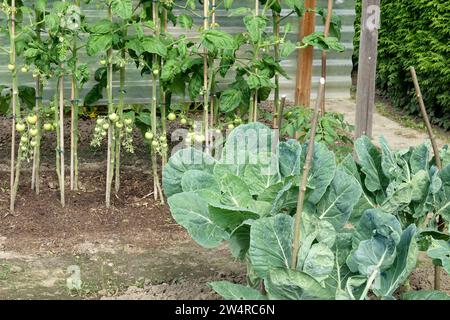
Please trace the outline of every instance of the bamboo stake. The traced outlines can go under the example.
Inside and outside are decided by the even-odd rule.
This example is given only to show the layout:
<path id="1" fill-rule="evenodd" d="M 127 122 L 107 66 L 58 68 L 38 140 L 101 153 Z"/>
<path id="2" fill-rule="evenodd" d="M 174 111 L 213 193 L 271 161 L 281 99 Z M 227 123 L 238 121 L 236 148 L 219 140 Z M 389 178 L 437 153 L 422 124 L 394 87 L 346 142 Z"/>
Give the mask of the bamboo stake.
<path id="1" fill-rule="evenodd" d="M 58 93 L 55 93 L 54 97 L 53 104 L 55 110 L 54 115 L 54 121 L 56 124 L 56 144 L 55 161 L 56 159 L 55 165 L 58 181 L 58 182 L 61 186 L 61 162 L 60 160 L 61 154 L 59 149 L 61 137 L 60 138 L 60 133 L 59 129 L 60 123 L 59 124 L 60 119 L 59 114 L 60 112 L 58 106 Z M 59 83 L 62 79 L 58 79 L 58 83 L 57 85 L 59 88 Z"/>
<path id="2" fill-rule="evenodd" d="M 442 170 L 442 163 L 440 157 L 439 150 L 437 145 L 436 138 L 432 129 L 426 109 L 423 99 L 420 87 L 416 73 L 415 68 L 411 65 L 410 70 L 415 88 L 416 94 L 418 100 L 421 113 L 425 124 L 427 129 L 428 135 L 430 139 L 435 157 L 436 166 L 440 170 Z M 441 284 L 441 278 L 442 268 L 439 266 L 434 266 L 435 271 L 434 274 L 434 290 L 440 290 Z M 438 230 L 443 231 L 445 225 L 438 225 Z M 441 216 L 437 216 L 438 221 L 441 221 Z"/>
<path id="3" fill-rule="evenodd" d="M 204 46 L 203 51 L 203 70 L 204 85 L 203 94 L 204 112 L 203 117 L 204 135 L 205 139 L 206 151 L 208 151 L 209 141 L 208 122 L 209 124 L 209 112 L 208 108 L 209 103 L 208 68 L 208 50 Z M 203 5 L 203 24 L 204 30 L 208 30 L 209 26 L 209 0 L 204 0 Z"/>
<path id="4" fill-rule="evenodd" d="M 274 57 L 276 62 L 279 63 L 280 61 L 280 49 L 278 41 L 279 41 L 280 27 L 280 14 L 273 10 L 272 11 L 273 27 L 273 31 L 275 40 L 274 49 Z M 280 102 L 279 95 L 280 91 L 279 82 L 279 74 L 275 72 L 275 81 L 274 98 L 273 121 L 273 126 L 276 127 L 279 123 L 279 119 L 283 116 L 280 113 Z M 282 128 L 279 125 L 278 128 Z"/>
<path id="5" fill-rule="evenodd" d="M 108 130 L 108 139 L 107 162 L 106 189 L 105 197 L 106 207 L 109 208 L 111 204 L 111 187 L 113 178 L 114 170 L 115 159 L 114 154 L 114 143 L 115 139 L 114 134 L 114 123 L 110 122 Z M 108 49 L 107 56 L 108 61 L 107 78 L 107 86 L 108 108 L 108 116 L 114 112 L 113 97 L 113 78 L 113 66 L 112 61 L 113 55 L 113 51 L 112 47 Z M 110 4 L 108 7 L 108 16 L 110 21 L 113 22 L 112 8 Z"/>
<path id="6" fill-rule="evenodd" d="M 71 151 L 70 160 L 70 189 L 74 191 L 74 147 L 75 141 L 74 143 L 75 112 L 74 107 L 75 109 L 74 102 L 75 97 L 74 81 L 72 76 L 71 85 L 71 97 L 70 95 L 71 103 L 71 131 L 70 142 L 71 146 L 70 147 Z"/>
<path id="7" fill-rule="evenodd" d="M 35 106 L 36 114 L 38 118 L 37 124 L 36 124 L 38 132 L 37 136 L 35 137 L 36 141 L 36 145 L 34 149 L 33 164 L 32 185 L 31 187 L 39 196 L 40 192 L 40 149 L 42 133 L 42 120 L 40 115 L 40 111 L 42 107 L 43 84 L 39 75 L 36 79 L 36 89 Z"/>
<path id="8" fill-rule="evenodd" d="M 11 14 L 9 18 L 10 55 L 10 64 L 14 66 L 12 73 L 12 82 L 11 95 L 12 113 L 11 136 L 11 153 L 10 186 L 10 211 L 14 214 L 18 182 L 18 176 L 17 171 L 20 171 L 20 147 L 18 151 L 17 165 L 15 160 L 16 148 L 15 150 L 16 138 L 16 117 L 20 115 L 20 107 L 17 103 L 18 93 L 16 60 L 16 51 L 15 40 L 16 36 L 15 32 L 16 24 L 15 26 L 16 8 L 15 0 L 11 0 Z"/>
<path id="9" fill-rule="evenodd" d="M 253 111 L 252 117 L 252 121 L 256 122 L 258 118 L 258 90 L 255 90 L 255 92 L 253 96 L 253 102 L 252 113 Z M 255 16 L 259 16 L 259 0 L 255 0 Z M 257 59 L 259 55 L 257 51 L 256 53 L 256 57 Z M 255 70 L 256 72 L 258 71 L 256 70 Z M 259 51 L 259 48 L 258 49 Z"/>
<path id="10" fill-rule="evenodd" d="M 306 157 L 302 175 L 298 197 L 297 206 L 295 217 L 294 228 L 294 237 L 292 245 L 292 252 L 291 269 L 296 269 L 297 265 L 297 260 L 298 254 L 300 247 L 300 241 L 301 239 L 300 234 L 302 218 L 302 214 L 303 210 L 307 183 L 309 171 L 312 165 L 312 161 L 314 150 L 314 144 L 317 125 L 318 116 L 324 89 L 325 85 L 325 78 L 320 79 L 319 89 L 313 115 L 311 126 L 310 137 L 308 145 Z"/>
<path id="11" fill-rule="evenodd" d="M 35 91 L 35 111 L 38 119 L 36 125 L 38 132 L 35 138 L 36 144 L 33 154 L 33 159 L 32 182 L 31 189 L 35 190 L 36 194 L 40 195 L 40 150 L 42 135 L 42 121 L 40 111 L 42 110 L 43 90 L 43 83 L 39 74 L 36 78 Z M 43 17 L 42 12 L 35 10 L 35 20 L 36 26 L 35 31 L 38 42 L 41 42 L 41 25 Z"/>
<path id="12" fill-rule="evenodd" d="M 79 90 L 77 80 L 75 75 L 73 73 L 71 81 L 71 157 L 70 180 L 70 184 L 71 190 L 78 191 L 78 178 L 79 174 L 78 155 L 78 134 L 79 100 Z M 73 57 L 77 58 L 77 36 L 75 35 L 73 39 Z M 79 7 L 81 6 L 81 0 L 75 0 L 75 5 Z M 77 65 L 77 59 L 75 59 L 75 65 L 74 67 L 76 71 Z"/>
<path id="13" fill-rule="evenodd" d="M 120 189 L 120 174 L 121 152 L 121 134 L 120 136 L 121 130 L 118 128 L 116 128 L 115 139 L 115 191 L 116 195 Z M 125 63 L 124 65 L 120 67 L 120 87 L 119 100 L 117 112 L 118 116 L 120 120 L 118 121 L 123 121 L 123 114 L 125 94 L 126 67 Z M 126 56 L 125 48 L 121 51 L 122 59 L 125 60 Z"/>
<path id="14" fill-rule="evenodd" d="M 162 124 L 161 122 L 162 128 L 162 136 L 167 137 L 166 111 L 167 107 L 166 102 L 166 94 L 165 89 L 159 80 L 160 97 L 161 103 L 161 116 Z M 168 14 L 167 9 L 164 8 L 162 12 L 161 24 L 161 28 L 164 35 L 165 35 L 168 29 Z M 167 162 L 168 154 L 168 150 L 161 148 L 162 155 L 161 160 L 163 169 Z M 159 69 L 162 70 L 164 63 L 164 58 L 160 58 Z"/>
<path id="15" fill-rule="evenodd" d="M 154 139 L 157 139 L 157 107 L 158 103 L 157 96 L 157 87 L 156 87 L 159 82 L 159 72 L 156 76 L 152 71 L 152 108 L 151 112 L 152 122 L 152 131 Z M 160 184 L 158 172 L 157 153 L 154 147 L 152 145 L 152 166 L 154 182 L 154 198 L 156 202 L 159 196 L 161 204 L 164 204 L 164 198 L 162 193 L 162 189 Z M 153 22 L 156 27 L 155 34 L 158 36 L 160 32 L 158 24 L 158 12 L 159 10 L 157 2 L 153 2 L 152 8 L 153 18 Z M 158 62 L 158 57 L 155 53 L 153 56 L 153 67 L 157 66 Z"/>
<path id="16" fill-rule="evenodd" d="M 436 142 L 436 138 L 433 132 L 429 119 L 423 99 L 421 91 L 416 73 L 415 68 L 411 66 L 410 70 L 415 88 L 417 97 L 419 104 L 420 109 L 424 122 L 426 126 L 427 130 L 432 146 L 435 157 L 436 165 L 440 171 L 442 169 L 442 165 L 439 153 L 439 150 Z"/>
<path id="17" fill-rule="evenodd" d="M 328 38 L 330 28 L 332 15 L 333 5 L 333 0 L 328 0 L 328 4 L 326 20 L 324 30 L 324 36 Z M 322 60 L 322 76 L 325 80 L 326 79 L 327 59 L 327 52 L 323 49 L 321 58 Z M 325 115 L 325 90 L 323 90 L 323 96 L 321 99 L 321 115 Z"/>
<path id="18" fill-rule="evenodd" d="M 215 107 L 216 109 L 215 100 L 215 88 L 213 85 L 215 81 L 215 76 L 213 75 L 215 67 L 215 62 L 213 58 L 211 58 L 210 61 L 211 74 L 209 86 L 209 92 L 208 92 L 210 104 L 209 110 L 210 114 L 210 129 L 214 128 L 215 124 Z M 217 6 L 216 4 L 216 0 L 212 0 L 211 5 L 212 8 L 211 13 L 211 28 L 214 29 L 216 28 L 216 10 Z M 214 131 L 210 130 L 208 139 L 209 143 L 206 149 L 212 152 L 213 146 L 213 139 Z"/>
<path id="19" fill-rule="evenodd" d="M 65 205 L 65 167 L 64 163 L 65 159 L 64 154 L 64 77 L 62 74 L 60 78 L 59 89 L 59 126 L 60 142 L 59 146 L 60 160 L 60 198 L 62 207 L 66 206 Z"/>

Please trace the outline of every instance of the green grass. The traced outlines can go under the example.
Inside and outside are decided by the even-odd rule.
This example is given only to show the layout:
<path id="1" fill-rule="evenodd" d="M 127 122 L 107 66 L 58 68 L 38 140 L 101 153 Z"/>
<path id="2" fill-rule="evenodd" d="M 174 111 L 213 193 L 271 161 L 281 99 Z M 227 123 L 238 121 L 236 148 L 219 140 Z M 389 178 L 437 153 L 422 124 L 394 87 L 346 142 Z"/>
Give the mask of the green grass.
<path id="1" fill-rule="evenodd" d="M 6 280 L 10 274 L 11 272 L 11 264 L 7 263 L 4 263 L 0 264 L 0 280 Z"/>

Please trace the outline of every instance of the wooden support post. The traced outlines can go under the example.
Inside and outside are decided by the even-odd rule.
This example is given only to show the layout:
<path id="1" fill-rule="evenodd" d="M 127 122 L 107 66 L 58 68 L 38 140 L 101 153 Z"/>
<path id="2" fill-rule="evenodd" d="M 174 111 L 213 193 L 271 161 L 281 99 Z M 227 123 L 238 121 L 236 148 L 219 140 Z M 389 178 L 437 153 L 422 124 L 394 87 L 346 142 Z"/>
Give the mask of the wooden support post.
<path id="1" fill-rule="evenodd" d="M 362 0 L 361 27 L 358 67 L 357 87 L 356 108 L 356 119 L 355 138 L 365 135 L 371 138 L 372 134 L 373 113 L 375 108 L 375 87 L 376 73 L 377 55 L 378 33 L 380 26 L 380 0 Z"/>
<path id="2" fill-rule="evenodd" d="M 327 14 L 325 23 L 324 28 L 324 36 L 328 38 L 330 28 L 332 15 L 333 5 L 333 0 L 328 0 L 327 10 Z M 321 58 L 322 60 L 322 78 L 326 79 L 327 61 L 327 52 L 323 49 Z M 321 107 L 320 114 L 323 116 L 325 113 L 325 91 L 327 90 L 323 90 L 323 96 L 321 99 Z"/>
<path id="3" fill-rule="evenodd" d="M 308 48 L 298 50 L 297 61 L 296 87 L 295 96 L 295 104 L 310 107 L 311 86 L 312 78 L 313 47 L 309 46 Z M 306 12 L 303 18 L 299 20 L 299 42 L 305 36 L 315 32 L 315 12 Z M 316 0 L 305 0 L 305 10 L 311 9 L 314 10 L 316 5 Z"/>

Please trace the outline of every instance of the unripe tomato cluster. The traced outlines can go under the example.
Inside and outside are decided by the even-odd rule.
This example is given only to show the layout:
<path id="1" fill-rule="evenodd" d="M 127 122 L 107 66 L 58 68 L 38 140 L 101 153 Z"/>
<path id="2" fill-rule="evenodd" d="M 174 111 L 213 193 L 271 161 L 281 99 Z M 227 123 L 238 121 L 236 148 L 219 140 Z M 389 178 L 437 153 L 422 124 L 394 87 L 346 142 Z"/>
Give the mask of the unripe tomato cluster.
<path id="1" fill-rule="evenodd" d="M 117 113 L 112 113 L 105 117 L 99 117 L 97 120 L 96 125 L 94 129 L 94 134 L 91 142 L 91 146 L 95 147 L 99 147 L 107 135 L 109 129 L 114 127 L 114 135 L 113 139 L 115 139 L 117 133 L 121 139 L 121 143 L 125 150 L 130 153 L 134 153 L 133 140 L 133 119 L 129 117 L 120 117 Z"/>
<path id="2" fill-rule="evenodd" d="M 23 120 L 17 122 L 16 126 L 16 130 L 20 135 L 19 146 L 20 156 L 25 159 L 27 159 L 33 155 L 34 149 L 37 145 L 37 138 L 39 133 L 37 124 L 38 120 L 38 116 L 35 114 L 30 114 Z"/>
<path id="3" fill-rule="evenodd" d="M 162 135 L 158 137 L 154 135 L 152 131 L 147 131 L 144 135 L 145 140 L 149 143 L 151 147 L 156 153 L 160 153 L 164 152 L 168 150 L 168 145 L 166 136 Z"/>

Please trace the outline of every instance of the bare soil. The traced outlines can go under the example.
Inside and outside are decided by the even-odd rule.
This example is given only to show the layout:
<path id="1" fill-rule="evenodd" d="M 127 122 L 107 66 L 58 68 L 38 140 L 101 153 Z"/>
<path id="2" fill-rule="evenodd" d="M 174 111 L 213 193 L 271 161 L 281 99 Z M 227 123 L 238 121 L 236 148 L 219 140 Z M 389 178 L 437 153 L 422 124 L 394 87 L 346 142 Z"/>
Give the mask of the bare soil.
<path id="1" fill-rule="evenodd" d="M 174 222 L 167 206 L 155 201 L 151 192 L 153 184 L 146 146 L 140 137 L 139 131 L 135 133 L 136 154 L 123 156 L 121 190 L 112 198 L 112 206 L 109 210 L 104 207 L 105 163 L 105 147 L 94 151 L 89 145 L 91 132 L 94 124 L 92 120 L 80 121 L 80 191 L 67 191 L 67 204 L 63 209 L 59 202 L 59 193 L 54 165 L 54 138 L 51 133 L 44 139 L 42 153 L 43 157 L 41 192 L 39 196 L 30 190 L 30 165 L 25 163 L 21 179 L 15 215 L 9 214 L 9 167 L 10 129 L 8 120 L 0 119 L 0 299 L 215 299 L 219 298 L 208 286 L 208 282 L 216 280 L 227 280 L 245 284 L 245 265 L 234 260 L 225 247 L 207 251 L 194 243 L 184 229 Z M 429 260 L 422 258 L 410 281 L 411 289 L 432 289 L 433 268 Z M 65 284 L 74 265 L 81 270 L 82 290 L 70 291 Z M 332 106 L 339 105 L 351 120 L 352 101 L 338 101 Z M 404 143 L 415 144 L 416 140 L 402 136 L 401 144 L 394 141 L 395 146 L 402 147 Z M 444 277 L 442 288 L 450 292 L 450 277 Z M 70 189 L 66 179 L 66 190 Z M 69 145 L 68 136 L 65 145 Z M 171 129 L 176 128 L 173 122 Z"/>

